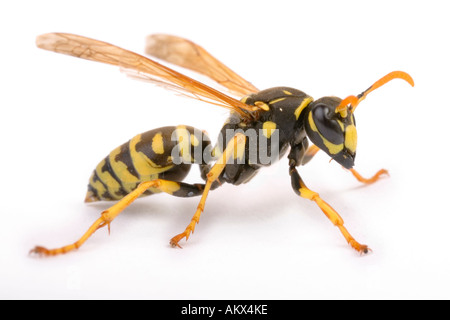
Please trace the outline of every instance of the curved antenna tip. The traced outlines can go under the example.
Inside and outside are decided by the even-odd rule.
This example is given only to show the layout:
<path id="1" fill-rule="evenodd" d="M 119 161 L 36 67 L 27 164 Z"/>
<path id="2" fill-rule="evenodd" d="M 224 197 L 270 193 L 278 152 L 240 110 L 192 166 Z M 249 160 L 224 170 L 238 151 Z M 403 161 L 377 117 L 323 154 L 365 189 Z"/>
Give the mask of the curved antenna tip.
<path id="1" fill-rule="evenodd" d="M 347 106 L 351 105 L 349 111 L 353 112 L 358 104 L 365 99 L 368 94 L 374 90 L 382 86 L 388 82 L 394 79 L 402 79 L 409 83 L 414 88 L 414 81 L 412 77 L 408 73 L 401 71 L 393 71 L 380 79 L 367 89 L 356 97 L 352 95 L 342 100 L 338 107 L 336 108 L 335 113 L 339 112 L 343 117 L 347 115 Z"/>
<path id="2" fill-rule="evenodd" d="M 408 73 L 401 71 L 394 71 L 383 77 L 385 78 L 389 78 L 386 82 L 390 81 L 390 80 L 398 78 L 398 79 L 402 79 L 409 83 L 413 88 L 415 84 L 413 79 Z"/>

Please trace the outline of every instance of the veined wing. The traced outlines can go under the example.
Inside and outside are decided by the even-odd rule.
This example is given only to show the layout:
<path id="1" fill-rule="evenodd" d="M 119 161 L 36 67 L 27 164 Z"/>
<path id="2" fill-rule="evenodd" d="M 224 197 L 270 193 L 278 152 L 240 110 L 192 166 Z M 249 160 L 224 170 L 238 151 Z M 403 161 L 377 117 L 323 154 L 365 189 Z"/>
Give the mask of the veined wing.
<path id="1" fill-rule="evenodd" d="M 227 108 L 238 113 L 244 118 L 251 119 L 255 117 L 255 113 L 259 110 L 257 107 L 248 105 L 217 90 L 141 55 L 108 43 L 77 35 L 64 33 L 50 33 L 38 36 L 36 40 L 36 45 L 40 48 L 85 59 L 109 64 L 121 67 L 126 71 L 130 69 L 132 75 L 143 78 L 177 91 L 194 98 Z"/>
<path id="2" fill-rule="evenodd" d="M 260 91 L 251 84 L 215 58 L 208 52 L 200 46 L 189 40 L 175 36 L 163 34 L 155 34 L 147 37 L 146 46 L 146 53 L 157 58 L 203 74 L 209 77 L 229 90 L 230 92 L 239 96 L 243 96 Z"/>

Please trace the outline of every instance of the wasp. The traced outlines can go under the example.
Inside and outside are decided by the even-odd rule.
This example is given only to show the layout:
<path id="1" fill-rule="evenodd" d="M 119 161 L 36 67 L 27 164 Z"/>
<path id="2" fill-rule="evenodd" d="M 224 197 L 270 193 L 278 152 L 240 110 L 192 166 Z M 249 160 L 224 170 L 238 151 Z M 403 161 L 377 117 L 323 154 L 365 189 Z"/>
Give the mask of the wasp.
<path id="1" fill-rule="evenodd" d="M 340 215 L 314 191 L 309 189 L 301 177 L 297 168 L 309 162 L 320 149 L 333 160 L 351 172 L 360 182 L 368 184 L 376 181 L 388 172 L 383 169 L 370 178 L 365 178 L 353 169 L 356 154 L 357 138 L 354 111 L 369 93 L 394 79 L 401 79 L 414 86 L 412 77 L 403 71 L 394 71 L 381 78 L 359 95 L 351 95 L 343 99 L 332 96 L 326 96 L 316 100 L 302 91 L 288 87 L 276 87 L 261 91 L 220 62 L 200 46 L 184 38 L 163 34 L 152 35 L 147 38 L 146 53 L 160 60 L 174 64 L 207 76 L 230 92 L 226 94 L 149 58 L 108 43 L 73 34 L 61 33 L 51 33 L 38 36 L 36 43 L 39 48 L 117 66 L 130 75 L 176 91 L 191 98 L 229 109 L 230 115 L 221 130 L 216 145 L 212 145 L 207 133 L 187 125 L 170 126 L 154 129 L 138 135 L 110 152 L 97 166 L 90 177 L 85 201 L 117 201 L 103 213 L 76 242 L 56 249 L 49 249 L 37 246 L 30 252 L 50 256 L 61 254 L 80 248 L 93 233 L 106 226 L 110 229 L 111 222 L 128 206 L 139 197 L 163 192 L 178 197 L 201 197 L 196 210 L 185 230 L 171 238 L 170 243 L 173 247 L 179 247 L 182 239 L 188 240 L 199 221 L 209 192 L 226 183 L 240 185 L 248 182 L 264 167 L 269 166 L 287 154 L 292 188 L 297 195 L 316 203 L 326 216 L 340 231 L 350 246 L 363 255 L 371 251 L 367 245 L 361 244 L 349 233 Z M 203 183 L 191 184 L 182 182 L 193 165 L 199 165 Z"/>

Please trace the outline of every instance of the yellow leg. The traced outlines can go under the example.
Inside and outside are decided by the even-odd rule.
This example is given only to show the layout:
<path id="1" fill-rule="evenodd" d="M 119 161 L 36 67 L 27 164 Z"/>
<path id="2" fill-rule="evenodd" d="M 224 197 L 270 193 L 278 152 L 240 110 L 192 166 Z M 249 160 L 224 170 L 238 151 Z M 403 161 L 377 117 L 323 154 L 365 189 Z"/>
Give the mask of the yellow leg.
<path id="1" fill-rule="evenodd" d="M 367 254 L 370 250 L 367 245 L 361 244 L 355 240 L 344 226 L 344 222 L 341 216 L 326 202 L 319 196 L 319 194 L 307 188 L 303 181 L 299 175 L 295 167 L 290 167 L 290 173 L 292 180 L 292 184 L 294 191 L 302 197 L 310 200 L 315 202 L 327 217 L 334 225 L 338 227 L 342 234 L 350 245 L 357 251 L 362 254 Z"/>
<path id="2" fill-rule="evenodd" d="M 152 187 L 160 189 L 161 191 L 170 193 L 175 182 L 158 179 L 156 180 L 144 182 L 138 185 L 136 189 L 127 195 L 114 205 L 108 209 L 102 212 L 101 217 L 94 222 L 79 240 L 72 244 L 55 249 L 48 249 L 38 246 L 37 246 L 29 252 L 42 255 L 51 256 L 63 254 L 78 248 L 97 230 L 108 225 L 108 232 L 110 229 L 110 223 L 127 207 L 137 198 L 148 189 Z"/>
<path id="3" fill-rule="evenodd" d="M 366 184 L 371 184 L 377 181 L 383 175 L 388 175 L 388 171 L 384 169 L 379 170 L 375 175 L 370 178 L 365 178 L 360 175 L 355 169 L 349 169 L 349 170 L 358 181 L 363 183 Z"/>
<path id="4" fill-rule="evenodd" d="M 242 156 L 245 149 L 245 144 L 246 138 L 245 134 L 237 133 L 229 142 L 224 152 L 221 157 L 214 165 L 208 173 L 206 182 L 204 190 L 196 211 L 185 231 L 173 237 L 170 241 L 171 246 L 182 248 L 178 243 L 181 239 L 186 238 L 186 242 L 192 232 L 193 233 L 196 225 L 199 222 L 202 211 L 203 212 L 207 196 L 209 192 L 211 186 L 214 181 L 216 181 L 224 169 L 229 159 L 233 157 L 235 159 Z"/>

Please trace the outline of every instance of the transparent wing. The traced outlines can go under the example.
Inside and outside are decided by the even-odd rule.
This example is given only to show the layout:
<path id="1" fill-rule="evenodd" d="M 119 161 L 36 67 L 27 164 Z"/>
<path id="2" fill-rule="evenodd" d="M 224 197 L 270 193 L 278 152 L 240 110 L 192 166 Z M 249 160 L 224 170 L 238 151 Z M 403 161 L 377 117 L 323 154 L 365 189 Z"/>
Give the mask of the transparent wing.
<path id="1" fill-rule="evenodd" d="M 227 67 L 215 58 L 208 52 L 200 46 L 189 40 L 176 36 L 161 34 L 155 34 L 147 37 L 146 46 L 146 53 L 157 58 L 203 74 L 209 77 L 226 88 L 232 93 L 241 96 L 260 91 L 257 88 Z"/>
<path id="2" fill-rule="evenodd" d="M 255 117 L 254 112 L 258 110 L 255 106 L 250 106 L 219 91 L 143 56 L 108 43 L 73 34 L 61 33 L 50 33 L 38 36 L 36 40 L 36 45 L 40 48 L 81 58 L 100 62 L 118 66 L 122 68 L 133 76 L 148 80 L 157 84 L 179 92 L 187 96 L 227 108 L 239 113 L 243 117 L 249 119 Z"/>

